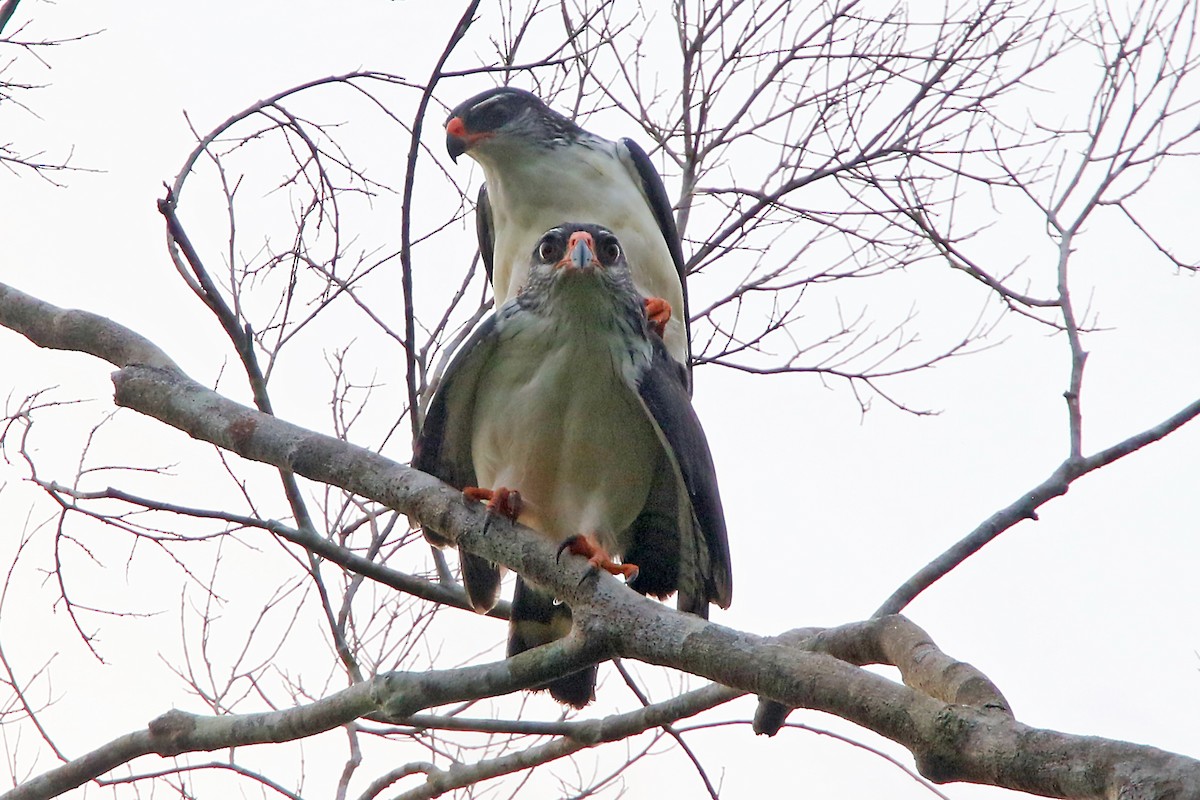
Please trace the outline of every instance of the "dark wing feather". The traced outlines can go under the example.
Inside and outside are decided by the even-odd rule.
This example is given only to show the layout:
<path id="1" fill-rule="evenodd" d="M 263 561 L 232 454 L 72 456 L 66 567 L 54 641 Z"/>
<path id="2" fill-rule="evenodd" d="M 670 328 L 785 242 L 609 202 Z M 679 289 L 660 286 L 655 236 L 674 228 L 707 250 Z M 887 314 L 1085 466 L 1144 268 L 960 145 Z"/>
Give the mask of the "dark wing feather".
<path id="1" fill-rule="evenodd" d="M 682 314 L 687 338 L 689 373 L 691 357 L 690 334 L 690 316 L 686 277 L 686 266 L 671 204 L 664 184 L 647 154 L 633 139 L 623 138 L 619 141 L 626 149 L 641 181 L 641 185 L 655 219 L 667 245 L 680 280 L 685 308 L 675 311 Z"/>
<path id="2" fill-rule="evenodd" d="M 425 415 L 411 465 L 418 470 L 428 473 L 459 489 L 474 484 L 475 478 L 471 448 L 471 438 L 478 381 L 482 367 L 487 363 L 498 341 L 496 330 L 498 317 L 494 313 L 476 329 L 456 354 L 440 379 L 440 383 Z"/>
<path id="3" fill-rule="evenodd" d="M 480 325 L 455 356 L 442 377 L 441 382 L 426 414 L 411 464 L 414 468 L 438 478 L 458 489 L 476 484 L 471 446 L 477 387 L 481 369 L 488 362 L 498 340 L 496 329 L 497 316 L 493 315 Z M 460 561 L 465 589 L 472 606 L 476 611 L 485 612 L 493 608 L 499 596 L 500 574 L 498 567 L 485 559 L 460 550 Z M 434 532 L 426 531 L 426 536 L 435 544 L 445 544 L 445 539 Z"/>
<path id="4" fill-rule="evenodd" d="M 494 233 L 491 204 L 486 183 L 481 185 L 477 196 L 476 219 L 476 227 L 479 251 L 489 283 L 492 283 L 494 256 Z"/>
<path id="5" fill-rule="evenodd" d="M 676 463 L 690 499 L 696 525 L 682 524 L 679 533 L 679 608 L 705 616 L 707 602 L 714 602 L 724 609 L 729 606 L 732 594 L 732 578 L 726 526 L 714 466 L 705 435 L 684 386 L 677 378 L 678 367 L 658 338 L 650 336 L 653 349 L 652 362 L 638 383 L 638 393 Z M 690 566 L 702 573 L 694 576 L 682 574 Z M 691 586 L 702 587 L 702 596 L 692 596 Z M 698 558 L 688 557 L 693 550 L 697 551 Z M 698 534 L 702 541 L 690 541 Z"/>

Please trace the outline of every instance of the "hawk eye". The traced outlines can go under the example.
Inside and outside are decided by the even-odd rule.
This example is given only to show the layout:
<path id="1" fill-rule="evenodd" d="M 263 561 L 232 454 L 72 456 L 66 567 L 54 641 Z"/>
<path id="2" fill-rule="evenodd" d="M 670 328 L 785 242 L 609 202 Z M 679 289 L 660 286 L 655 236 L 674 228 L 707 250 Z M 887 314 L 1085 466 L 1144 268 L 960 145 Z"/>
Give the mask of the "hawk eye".
<path id="1" fill-rule="evenodd" d="M 516 110 L 505 96 L 496 96 L 485 101 L 470 111 L 470 129 L 477 131 L 493 131 L 499 129 L 512 119 Z"/>
<path id="2" fill-rule="evenodd" d="M 620 258 L 621 254 L 621 247 L 617 239 L 611 236 L 607 236 L 602 241 L 599 248 L 599 252 L 600 260 L 603 264 L 610 265 Z"/>
<path id="3" fill-rule="evenodd" d="M 540 260 L 544 263 L 549 263 L 556 262 L 561 259 L 564 253 L 564 248 L 563 243 L 559 237 L 552 235 L 546 235 L 541 241 L 538 246 L 537 253 Z"/>

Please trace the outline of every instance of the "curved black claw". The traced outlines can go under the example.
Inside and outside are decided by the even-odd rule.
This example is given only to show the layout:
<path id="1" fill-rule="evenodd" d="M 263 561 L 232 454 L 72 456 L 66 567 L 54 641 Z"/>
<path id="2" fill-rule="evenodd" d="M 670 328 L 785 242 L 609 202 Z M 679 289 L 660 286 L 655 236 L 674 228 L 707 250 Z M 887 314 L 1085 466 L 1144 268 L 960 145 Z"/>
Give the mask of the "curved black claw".
<path id="1" fill-rule="evenodd" d="M 556 550 L 556 563 L 561 563 L 561 557 L 562 553 L 571 547 L 577 541 L 583 537 L 579 535 L 575 535 L 567 538 L 562 541 Z"/>

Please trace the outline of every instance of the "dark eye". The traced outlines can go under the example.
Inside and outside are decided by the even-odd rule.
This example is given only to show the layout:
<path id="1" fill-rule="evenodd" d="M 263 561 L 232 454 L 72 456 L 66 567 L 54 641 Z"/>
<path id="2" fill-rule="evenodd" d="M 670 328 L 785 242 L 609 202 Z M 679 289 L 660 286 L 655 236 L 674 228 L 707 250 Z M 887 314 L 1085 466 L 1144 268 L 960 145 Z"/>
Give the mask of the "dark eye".
<path id="1" fill-rule="evenodd" d="M 514 115 L 516 110 L 511 103 L 507 102 L 508 98 L 502 97 L 496 97 L 488 100 L 470 111 L 469 129 L 475 131 L 494 131 L 500 128 L 510 121 Z"/>
<path id="2" fill-rule="evenodd" d="M 538 245 L 537 254 L 541 262 L 546 263 L 556 262 L 562 258 L 564 251 L 563 243 L 559 237 L 551 235 L 546 235 Z"/>
<path id="3" fill-rule="evenodd" d="M 609 236 L 603 238 L 599 246 L 599 256 L 600 260 L 603 264 L 610 265 L 620 258 L 621 254 L 621 248 L 618 241 L 615 237 Z"/>

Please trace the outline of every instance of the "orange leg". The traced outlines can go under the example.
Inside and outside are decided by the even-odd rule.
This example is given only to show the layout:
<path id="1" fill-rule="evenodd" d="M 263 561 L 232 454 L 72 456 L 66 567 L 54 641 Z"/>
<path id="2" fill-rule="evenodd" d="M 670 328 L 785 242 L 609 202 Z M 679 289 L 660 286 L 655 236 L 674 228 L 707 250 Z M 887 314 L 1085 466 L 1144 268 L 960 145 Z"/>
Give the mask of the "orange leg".
<path id="1" fill-rule="evenodd" d="M 577 535 L 564 540 L 559 546 L 557 555 L 561 556 L 564 551 L 587 558 L 593 569 L 602 569 L 613 575 L 622 575 L 627 583 L 631 582 L 637 577 L 639 570 L 637 566 L 631 563 L 619 564 L 612 561 L 610 556 L 599 544 L 594 537 L 586 535 Z"/>
<path id="2" fill-rule="evenodd" d="M 669 303 L 663 298 L 653 297 L 644 299 L 645 313 L 653 329 L 660 338 L 664 335 L 666 326 L 672 315 L 672 309 Z"/>
<path id="3" fill-rule="evenodd" d="M 462 492 L 465 498 L 487 502 L 487 509 L 489 513 L 506 517 L 515 522 L 520 513 L 522 503 L 520 492 L 502 487 L 494 490 L 477 487 L 465 487 Z"/>

